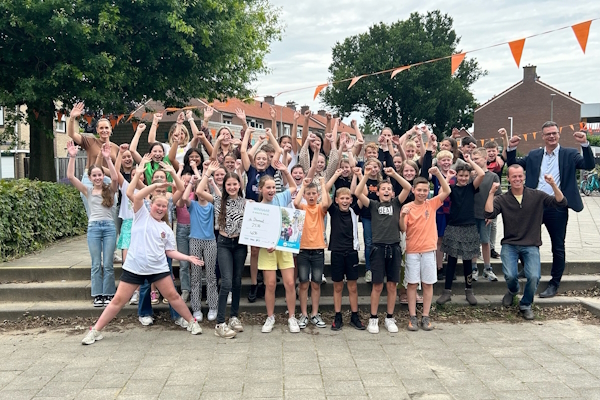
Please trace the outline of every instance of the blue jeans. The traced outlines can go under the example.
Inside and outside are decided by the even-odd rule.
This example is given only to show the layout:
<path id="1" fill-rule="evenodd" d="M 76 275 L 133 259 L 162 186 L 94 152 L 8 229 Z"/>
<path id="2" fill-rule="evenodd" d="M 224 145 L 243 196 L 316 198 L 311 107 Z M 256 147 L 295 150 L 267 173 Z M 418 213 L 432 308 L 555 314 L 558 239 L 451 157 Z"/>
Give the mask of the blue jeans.
<path id="1" fill-rule="evenodd" d="M 372 234 L 371 219 L 362 218 L 363 228 L 363 235 L 365 246 L 365 262 L 366 270 L 370 272 L 370 256 L 372 244 Z"/>
<path id="2" fill-rule="evenodd" d="M 179 224 L 178 222 L 176 229 L 176 240 L 177 250 L 185 255 L 189 255 L 189 246 L 190 224 Z M 190 267 L 189 262 L 185 261 L 179 261 L 179 274 L 180 278 L 181 290 L 190 290 Z"/>
<path id="3" fill-rule="evenodd" d="M 504 244 L 501 251 L 502 268 L 508 288 L 509 292 L 514 295 L 519 292 L 518 271 L 518 267 L 519 256 L 523 257 L 524 267 L 524 272 L 527 279 L 523 295 L 520 302 L 520 310 L 530 309 L 540 280 L 541 270 L 539 248 L 535 246 L 519 246 Z"/>
<path id="4" fill-rule="evenodd" d="M 143 317 L 149 316 L 152 317 L 153 315 L 153 311 L 151 301 L 151 284 L 146 280 L 144 284 L 140 286 L 140 294 L 138 306 L 138 316 Z M 180 316 L 172 307 L 169 303 L 170 316 L 172 320 L 177 320 Z M 169 268 L 172 275 L 172 259 L 167 257 Z"/>
<path id="5" fill-rule="evenodd" d="M 568 218 L 568 207 L 560 207 L 558 208 L 548 208 L 544 209 L 543 222 L 547 229 L 551 240 L 553 257 L 551 273 L 552 278 L 549 284 L 558 288 L 565 268 L 565 241 Z"/>
<path id="6" fill-rule="evenodd" d="M 241 292 L 242 274 L 248 250 L 247 246 L 238 243 L 238 238 L 227 238 L 218 234 L 217 241 L 217 255 L 219 266 L 221 273 L 221 283 L 218 301 L 218 305 L 217 324 L 225 323 L 225 315 L 227 304 L 227 298 L 230 290 L 232 294 L 232 300 L 230 312 L 230 317 L 237 317 Z"/>
<path id="7" fill-rule="evenodd" d="M 99 295 L 112 296 L 115 294 L 115 281 L 113 263 L 113 255 L 116 245 L 116 229 L 113 220 L 105 220 L 103 221 L 93 221 L 88 223 L 87 242 L 92 261 L 91 272 L 91 290 L 92 298 Z"/>

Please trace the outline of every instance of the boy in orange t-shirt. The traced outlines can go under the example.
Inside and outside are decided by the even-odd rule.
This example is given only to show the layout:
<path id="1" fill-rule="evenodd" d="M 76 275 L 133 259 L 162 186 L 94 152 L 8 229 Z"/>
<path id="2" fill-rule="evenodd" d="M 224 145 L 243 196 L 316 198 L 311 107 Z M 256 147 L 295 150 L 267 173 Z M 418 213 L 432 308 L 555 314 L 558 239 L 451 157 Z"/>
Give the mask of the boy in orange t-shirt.
<path id="1" fill-rule="evenodd" d="M 299 294 L 301 313 L 298 324 L 301 329 L 305 328 L 309 320 L 307 309 L 307 303 L 309 280 L 309 274 L 311 278 L 311 291 L 312 309 L 310 322 L 319 328 L 326 328 L 325 323 L 318 312 L 320 296 L 320 288 L 324 267 L 324 251 L 326 247 L 324 239 L 325 225 L 324 221 L 331 199 L 327 191 L 324 177 L 320 177 L 319 181 L 321 188 L 321 202 L 317 203 L 319 193 L 311 178 L 305 178 L 304 182 L 294 200 L 294 206 L 298 209 L 305 211 L 305 219 L 300 244 L 300 251 L 297 258 L 298 276 L 300 282 L 299 287 Z M 307 204 L 302 204 L 303 197 Z"/>
<path id="2" fill-rule="evenodd" d="M 421 281 L 423 289 L 423 313 L 421 321 L 421 328 L 427 331 L 433 329 L 429 316 L 429 313 L 433 295 L 433 286 L 437 281 L 437 269 L 436 260 L 437 238 L 436 212 L 451 192 L 449 185 L 437 167 L 429 168 L 429 173 L 437 177 L 441 185 L 441 191 L 433 199 L 427 199 L 429 192 L 429 182 L 424 178 L 418 177 L 414 180 L 412 190 L 416 199 L 402 208 L 399 222 L 401 231 L 406 232 L 406 279 L 408 283 L 407 294 L 410 319 L 408 325 L 408 330 L 414 331 L 418 330 L 418 322 L 416 314 L 416 308 L 417 286 Z"/>

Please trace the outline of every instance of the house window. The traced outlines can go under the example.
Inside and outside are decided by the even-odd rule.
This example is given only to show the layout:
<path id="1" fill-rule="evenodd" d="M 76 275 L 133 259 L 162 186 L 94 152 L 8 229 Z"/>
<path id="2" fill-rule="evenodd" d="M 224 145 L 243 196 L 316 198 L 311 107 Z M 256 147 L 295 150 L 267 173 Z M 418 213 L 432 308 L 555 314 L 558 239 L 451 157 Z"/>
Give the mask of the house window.
<path id="1" fill-rule="evenodd" d="M 291 129 L 289 125 L 284 125 L 283 132 L 284 130 L 284 135 L 289 135 L 287 136 L 291 135 Z"/>
<path id="2" fill-rule="evenodd" d="M 0 107 L 0 126 L 3 126 L 4 124 L 4 109 L 1 105 Z"/>
<path id="3" fill-rule="evenodd" d="M 262 122 L 258 122 L 254 119 L 250 119 L 248 122 L 248 126 L 249 126 L 256 129 L 264 129 L 263 123 Z"/>
<path id="4" fill-rule="evenodd" d="M 297 138 L 302 138 L 302 132 L 303 128 L 299 126 L 298 128 L 297 126 Z"/>
<path id="5" fill-rule="evenodd" d="M 223 123 L 229 125 L 233 124 L 232 123 L 232 117 L 230 116 L 223 116 Z"/>
<path id="6" fill-rule="evenodd" d="M 66 131 L 66 115 L 63 114 L 60 121 L 57 120 L 58 117 L 55 113 L 55 119 L 56 123 L 55 127 L 56 132 L 63 133 Z"/>

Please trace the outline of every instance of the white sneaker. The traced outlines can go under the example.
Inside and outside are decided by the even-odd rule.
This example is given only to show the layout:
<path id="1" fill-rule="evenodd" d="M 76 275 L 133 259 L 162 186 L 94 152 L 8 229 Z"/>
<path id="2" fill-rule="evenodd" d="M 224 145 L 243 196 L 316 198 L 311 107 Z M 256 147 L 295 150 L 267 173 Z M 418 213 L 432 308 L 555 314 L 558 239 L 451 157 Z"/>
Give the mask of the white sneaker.
<path id="1" fill-rule="evenodd" d="M 322 274 L 322 279 L 321 283 L 324 284 L 328 283 L 327 282 L 327 280 L 324 274 Z"/>
<path id="2" fill-rule="evenodd" d="M 191 324 L 186 321 L 187 329 L 193 335 L 197 335 L 202 333 L 202 329 L 198 323 L 198 321 L 194 319 L 194 320 Z"/>
<path id="3" fill-rule="evenodd" d="M 86 335 L 82 340 L 82 344 L 86 345 L 90 345 L 94 343 L 96 341 L 103 339 L 103 338 L 102 334 L 92 327 L 91 327 Z"/>
<path id="4" fill-rule="evenodd" d="M 377 334 L 379 333 L 378 318 L 371 318 L 370 317 L 369 322 L 367 329 L 368 332 L 373 334 Z"/>
<path id="5" fill-rule="evenodd" d="M 182 290 L 182 292 L 181 297 L 184 302 L 187 302 L 189 299 L 190 292 L 187 290 Z"/>
<path id="6" fill-rule="evenodd" d="M 189 323 L 183 317 L 179 317 L 174 321 L 175 325 L 181 326 L 183 328 L 189 328 Z"/>
<path id="7" fill-rule="evenodd" d="M 121 256 L 117 255 L 119 254 L 114 253 L 113 258 L 113 263 L 121 263 L 122 265 L 122 260 Z"/>
<path id="8" fill-rule="evenodd" d="M 203 313 L 200 311 L 195 311 L 197 312 L 193 312 L 193 316 L 197 321 L 201 322 L 203 319 Z"/>
<path id="9" fill-rule="evenodd" d="M 300 332 L 300 328 L 298 324 L 298 322 L 295 317 L 292 317 L 288 319 L 288 325 L 290 333 L 298 333 Z"/>
<path id="10" fill-rule="evenodd" d="M 229 323 L 229 327 L 232 329 L 237 332 L 243 332 L 244 329 L 243 326 L 237 317 L 230 317 Z"/>
<path id="11" fill-rule="evenodd" d="M 494 272 L 490 269 L 491 270 L 484 270 L 483 275 L 483 277 L 488 279 L 490 281 L 494 281 L 492 282 L 498 281 L 498 279 Z"/>
<path id="12" fill-rule="evenodd" d="M 153 318 L 150 316 L 145 316 L 143 317 L 141 316 L 138 318 L 140 323 L 144 326 L 148 326 L 153 324 Z"/>
<path id="13" fill-rule="evenodd" d="M 475 268 L 472 272 L 471 276 L 473 281 L 477 281 L 478 279 L 478 270 L 476 269 Z"/>
<path id="14" fill-rule="evenodd" d="M 218 310 L 214 309 L 209 309 L 207 316 L 208 321 L 213 321 L 217 318 Z"/>
<path id="15" fill-rule="evenodd" d="M 398 332 L 398 328 L 396 324 L 396 322 L 394 318 L 385 318 L 384 323 L 385 326 L 389 333 L 396 333 Z"/>
<path id="16" fill-rule="evenodd" d="M 223 324 L 217 324 L 215 328 L 215 336 L 217 336 L 228 339 L 234 338 L 236 336 L 237 332 L 229 328 L 229 326 L 225 323 L 221 323 Z"/>
<path id="17" fill-rule="evenodd" d="M 227 298 L 227 305 L 231 305 L 232 301 L 232 294 L 230 291 Z"/>
<path id="18" fill-rule="evenodd" d="M 369 271 L 366 271 L 365 276 L 365 282 L 369 283 L 372 282 L 372 273 L 369 269 Z"/>
<path id="19" fill-rule="evenodd" d="M 139 301 L 139 292 L 137 289 L 133 294 L 129 302 L 130 305 L 138 305 Z"/>
<path id="20" fill-rule="evenodd" d="M 262 333 L 270 333 L 272 330 L 275 323 L 275 319 L 274 316 L 271 316 L 267 318 L 261 330 Z"/>

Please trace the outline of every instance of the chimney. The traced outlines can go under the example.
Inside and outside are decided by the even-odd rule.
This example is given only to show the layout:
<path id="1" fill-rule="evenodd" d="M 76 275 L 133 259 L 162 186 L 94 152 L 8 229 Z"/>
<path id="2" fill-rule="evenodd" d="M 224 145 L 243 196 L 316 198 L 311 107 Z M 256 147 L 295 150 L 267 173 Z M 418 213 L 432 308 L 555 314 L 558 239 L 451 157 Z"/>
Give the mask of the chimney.
<path id="1" fill-rule="evenodd" d="M 536 71 L 536 66 L 533 66 L 530 65 L 523 67 L 524 73 L 523 78 L 523 82 L 534 82 L 538 79 Z"/>
<path id="2" fill-rule="evenodd" d="M 295 111 L 296 111 L 296 103 L 293 101 L 289 101 L 286 103 L 286 107 L 291 109 Z"/>
<path id="3" fill-rule="evenodd" d="M 311 108 L 307 105 L 305 105 L 301 107 L 300 111 L 302 115 L 305 115 L 303 114 Z"/>
<path id="4" fill-rule="evenodd" d="M 569 91 L 568 94 L 569 97 L 571 97 L 571 91 Z"/>
<path id="5" fill-rule="evenodd" d="M 274 105 L 274 96 L 267 95 L 265 96 L 264 97 L 264 102 L 265 102 L 270 105 Z"/>
<path id="6" fill-rule="evenodd" d="M 318 110 L 317 114 L 323 117 L 327 116 L 326 115 L 326 110 L 321 110 L 323 109 L 319 110 Z"/>

